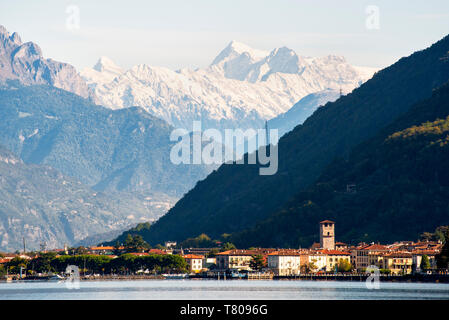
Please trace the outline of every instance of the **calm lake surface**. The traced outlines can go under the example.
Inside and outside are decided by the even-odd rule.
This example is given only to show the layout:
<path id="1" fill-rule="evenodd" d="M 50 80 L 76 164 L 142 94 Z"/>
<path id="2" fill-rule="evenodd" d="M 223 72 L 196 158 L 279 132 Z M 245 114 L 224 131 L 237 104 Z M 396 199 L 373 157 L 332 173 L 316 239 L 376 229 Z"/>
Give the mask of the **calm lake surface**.
<path id="1" fill-rule="evenodd" d="M 368 289 L 363 282 L 325 281 L 258 281 L 236 280 L 232 281 L 206 280 L 136 280 L 132 281 L 83 281 L 79 283 L 79 289 L 69 289 L 65 282 L 22 282 L 0 283 L 0 300 L 13 299 L 21 300 L 34 299 L 106 299 L 121 300 L 126 299 L 169 300 L 180 299 L 187 300 L 204 299 L 231 300 L 284 299 L 288 300 L 313 299 L 350 300 L 355 299 L 360 300 L 373 299 L 377 300 L 388 299 L 449 299 L 449 284 L 427 283 L 398 283 L 380 282 L 380 289 Z"/>

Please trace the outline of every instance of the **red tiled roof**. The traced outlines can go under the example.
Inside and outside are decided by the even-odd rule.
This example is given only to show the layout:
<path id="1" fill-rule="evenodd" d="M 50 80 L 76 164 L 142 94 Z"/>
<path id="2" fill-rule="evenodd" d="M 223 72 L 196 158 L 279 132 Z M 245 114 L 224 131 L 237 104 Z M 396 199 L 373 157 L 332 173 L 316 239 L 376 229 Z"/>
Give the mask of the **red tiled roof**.
<path id="1" fill-rule="evenodd" d="M 182 257 L 185 259 L 204 259 L 204 256 L 201 255 L 187 254 Z"/>
<path id="2" fill-rule="evenodd" d="M 349 252 L 338 250 L 330 250 L 324 249 L 322 250 L 318 250 L 318 252 L 329 255 L 351 255 L 351 253 Z"/>
<path id="3" fill-rule="evenodd" d="M 435 255 L 439 253 L 439 251 L 437 250 L 415 250 L 411 252 L 412 254 L 419 255 Z"/>
<path id="4" fill-rule="evenodd" d="M 412 256 L 412 254 L 408 252 L 392 252 L 384 255 L 384 257 L 401 258 L 411 258 Z"/>
<path id="5" fill-rule="evenodd" d="M 258 249 L 247 250 L 239 249 L 235 249 L 222 252 L 217 254 L 218 255 L 222 255 L 243 256 L 262 255 L 266 255 L 273 252 L 278 251 L 277 249 L 273 249 L 269 248 L 270 249 L 265 248 L 262 248 Z"/>
<path id="6" fill-rule="evenodd" d="M 270 256 L 299 256 L 302 254 L 298 252 L 289 251 L 285 252 L 280 251 L 277 251 L 273 252 L 267 255 Z"/>
<path id="7" fill-rule="evenodd" d="M 150 249 L 148 252 L 151 254 L 158 254 L 163 255 L 167 254 L 164 250 L 158 249 Z"/>
<path id="8" fill-rule="evenodd" d="M 360 248 L 356 248 L 359 250 L 363 250 L 380 251 L 386 251 L 388 250 L 387 246 L 378 244 L 370 244 L 368 245 L 363 246 Z"/>
<path id="9" fill-rule="evenodd" d="M 321 221 L 320 224 L 328 223 L 335 224 L 335 222 L 330 220 L 323 220 L 325 221 Z"/>
<path id="10" fill-rule="evenodd" d="M 116 249 L 112 246 L 101 246 L 97 247 L 90 247 L 89 250 L 112 250 Z"/>

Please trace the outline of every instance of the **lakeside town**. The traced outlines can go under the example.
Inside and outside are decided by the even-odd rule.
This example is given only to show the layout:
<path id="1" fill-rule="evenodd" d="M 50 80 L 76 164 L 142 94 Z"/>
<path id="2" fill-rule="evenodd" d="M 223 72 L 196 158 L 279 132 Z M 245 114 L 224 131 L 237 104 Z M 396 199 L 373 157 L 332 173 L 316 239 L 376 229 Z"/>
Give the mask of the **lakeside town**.
<path id="1" fill-rule="evenodd" d="M 438 281 L 448 282 L 449 276 L 447 261 L 447 245 L 440 240 L 399 241 L 391 244 L 365 243 L 350 245 L 335 240 L 335 222 L 328 220 L 319 222 L 320 243 L 315 243 L 309 248 L 296 249 L 286 248 L 260 248 L 238 249 L 228 243 L 216 248 L 183 248 L 178 246 L 176 242 L 168 242 L 158 248 L 145 248 L 144 242 L 140 236 L 131 237 L 127 243 L 116 246 L 98 246 L 44 250 L 35 252 L 0 253 L 0 276 L 3 281 L 22 280 L 37 280 L 64 279 L 67 275 L 67 266 L 74 265 L 79 268 L 81 280 L 96 279 L 201 278 L 228 279 L 322 279 L 341 279 L 351 280 L 365 278 L 370 274 L 376 272 L 381 276 L 399 279 Z M 445 267 L 440 264 L 446 262 Z"/>

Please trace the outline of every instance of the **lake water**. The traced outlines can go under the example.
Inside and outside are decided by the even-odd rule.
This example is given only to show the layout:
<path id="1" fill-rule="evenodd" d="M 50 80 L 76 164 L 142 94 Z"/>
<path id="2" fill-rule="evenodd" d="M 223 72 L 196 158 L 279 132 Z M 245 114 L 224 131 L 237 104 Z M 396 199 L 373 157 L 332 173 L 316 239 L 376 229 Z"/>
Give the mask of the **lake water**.
<path id="1" fill-rule="evenodd" d="M 368 289 L 364 282 L 324 281 L 256 281 L 236 280 L 232 281 L 206 280 L 136 280 L 132 281 L 83 281 L 79 283 L 79 289 L 69 289 L 65 282 L 22 282 L 0 283 L 0 300 L 13 299 L 21 300 L 34 299 L 106 299 L 121 300 L 125 299 L 172 300 L 202 300 L 206 299 L 227 300 L 237 300 L 280 299 L 285 300 L 318 299 L 345 300 L 360 299 L 364 300 L 371 299 L 379 300 L 384 299 L 449 299 L 449 284 L 427 283 L 400 283 L 380 282 L 380 289 Z"/>

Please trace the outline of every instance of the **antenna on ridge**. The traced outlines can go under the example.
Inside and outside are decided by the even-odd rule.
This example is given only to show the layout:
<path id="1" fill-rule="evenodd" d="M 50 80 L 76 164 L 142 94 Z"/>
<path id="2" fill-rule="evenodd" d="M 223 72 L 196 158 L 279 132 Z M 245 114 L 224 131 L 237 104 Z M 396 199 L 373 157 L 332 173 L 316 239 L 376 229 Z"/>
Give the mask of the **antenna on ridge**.
<path id="1" fill-rule="evenodd" d="M 342 97 L 342 90 L 340 86 L 340 97 Z"/>
<path id="2" fill-rule="evenodd" d="M 269 136 L 268 125 L 268 121 L 265 121 L 266 138 L 266 145 L 269 146 L 270 144 Z"/>

